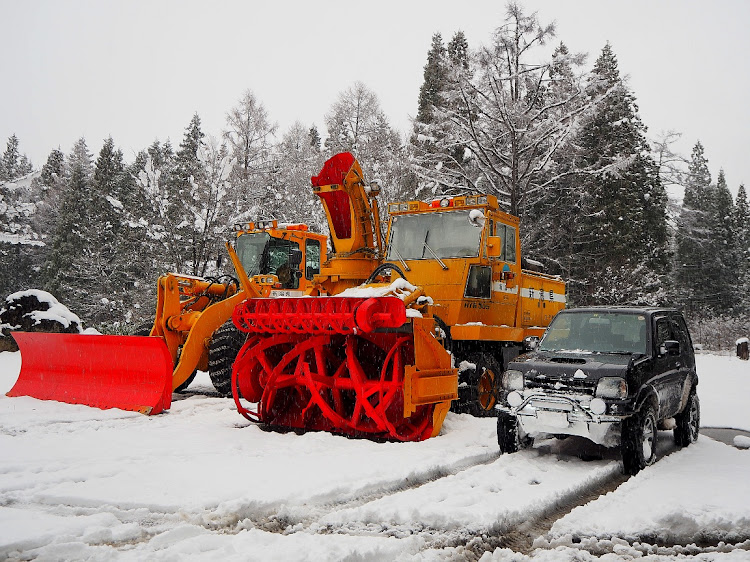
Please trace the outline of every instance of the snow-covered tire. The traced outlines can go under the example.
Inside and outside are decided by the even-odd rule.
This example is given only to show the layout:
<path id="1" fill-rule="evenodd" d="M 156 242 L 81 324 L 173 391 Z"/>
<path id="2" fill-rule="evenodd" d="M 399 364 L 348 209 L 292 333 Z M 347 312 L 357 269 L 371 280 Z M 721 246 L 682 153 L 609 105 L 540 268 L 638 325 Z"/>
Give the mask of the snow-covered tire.
<path id="1" fill-rule="evenodd" d="M 626 474 L 634 475 L 644 468 L 654 463 L 656 456 L 657 424 L 654 406 L 648 402 L 642 406 L 640 411 L 622 422 L 621 449 L 624 470 Z"/>
<path id="2" fill-rule="evenodd" d="M 497 419 L 497 437 L 500 454 L 513 453 L 523 448 L 527 445 L 521 437 L 519 428 L 517 418 L 505 412 L 499 412 Z"/>
<path id="3" fill-rule="evenodd" d="M 223 396 L 232 396 L 231 382 L 233 364 L 245 340 L 244 334 L 237 329 L 230 319 L 216 330 L 212 337 L 209 349 L 209 375 L 215 389 Z"/>
<path id="4" fill-rule="evenodd" d="M 475 365 L 475 368 L 467 370 L 461 373 L 460 380 L 459 390 L 459 399 L 453 410 L 462 413 L 468 413 L 478 417 L 487 417 L 495 414 L 494 406 L 497 402 L 497 394 L 499 382 L 502 374 L 502 367 L 490 353 L 474 353 L 467 358 L 467 362 Z"/>
<path id="5" fill-rule="evenodd" d="M 700 403 L 694 387 L 690 391 L 687 403 L 682 412 L 675 416 L 676 425 L 674 429 L 674 438 L 676 445 L 686 447 L 698 440 L 700 425 Z"/>

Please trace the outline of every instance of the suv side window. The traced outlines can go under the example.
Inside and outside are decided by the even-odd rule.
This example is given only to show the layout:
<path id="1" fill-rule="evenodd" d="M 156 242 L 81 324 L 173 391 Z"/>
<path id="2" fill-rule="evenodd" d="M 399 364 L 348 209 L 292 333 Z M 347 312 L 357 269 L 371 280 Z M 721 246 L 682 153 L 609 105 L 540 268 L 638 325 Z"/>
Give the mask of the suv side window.
<path id="1" fill-rule="evenodd" d="M 672 327 L 678 341 L 680 342 L 681 354 L 688 360 L 692 355 L 692 342 L 685 322 L 683 317 L 678 315 L 672 316 Z"/>
<path id="2" fill-rule="evenodd" d="M 669 319 L 665 317 L 661 317 L 656 320 L 654 339 L 654 350 L 658 356 L 660 347 L 666 340 L 672 339 Z"/>

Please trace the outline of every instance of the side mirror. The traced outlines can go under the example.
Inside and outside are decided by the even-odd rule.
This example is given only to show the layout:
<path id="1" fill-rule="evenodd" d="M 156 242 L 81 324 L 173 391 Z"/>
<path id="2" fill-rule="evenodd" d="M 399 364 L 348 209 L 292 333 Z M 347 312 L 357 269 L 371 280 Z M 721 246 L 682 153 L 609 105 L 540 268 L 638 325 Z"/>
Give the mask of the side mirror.
<path id="1" fill-rule="evenodd" d="M 496 258 L 501 256 L 501 238 L 498 236 L 489 236 L 487 239 L 487 253 L 488 257 Z"/>
<path id="2" fill-rule="evenodd" d="M 533 351 L 537 349 L 539 345 L 540 339 L 538 336 L 529 336 L 523 340 L 523 350 L 527 352 L 529 351 Z"/>
<path id="3" fill-rule="evenodd" d="M 672 340 L 666 340 L 660 347 L 660 355 L 670 355 L 675 356 L 680 354 L 680 345 L 678 341 Z"/>

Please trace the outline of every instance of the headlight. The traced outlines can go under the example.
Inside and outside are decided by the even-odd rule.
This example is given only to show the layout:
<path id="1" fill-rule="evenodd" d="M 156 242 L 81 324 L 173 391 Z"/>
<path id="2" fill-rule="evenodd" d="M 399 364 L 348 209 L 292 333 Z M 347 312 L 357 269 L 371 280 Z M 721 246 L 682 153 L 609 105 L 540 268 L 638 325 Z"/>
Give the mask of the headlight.
<path id="1" fill-rule="evenodd" d="M 524 388 L 524 379 L 523 375 L 520 371 L 512 370 L 507 370 L 503 375 L 502 379 L 502 383 L 505 390 L 520 390 Z"/>
<path id="2" fill-rule="evenodd" d="M 627 383 L 623 378 L 617 377 L 604 377 L 599 380 L 596 389 L 595 396 L 603 398 L 625 399 L 628 394 L 628 388 Z"/>

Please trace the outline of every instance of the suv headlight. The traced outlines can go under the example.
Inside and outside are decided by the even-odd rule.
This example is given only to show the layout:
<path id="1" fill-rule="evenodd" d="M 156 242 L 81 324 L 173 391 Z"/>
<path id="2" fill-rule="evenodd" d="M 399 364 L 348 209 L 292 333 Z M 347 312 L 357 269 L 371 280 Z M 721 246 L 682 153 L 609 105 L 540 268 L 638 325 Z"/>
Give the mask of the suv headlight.
<path id="1" fill-rule="evenodd" d="M 595 397 L 617 399 L 623 399 L 627 398 L 628 392 L 627 382 L 623 378 L 617 377 L 603 377 L 598 382 L 595 393 Z"/>
<path id="2" fill-rule="evenodd" d="M 513 370 L 508 370 L 503 374 L 502 381 L 504 389 L 509 391 L 516 390 L 522 390 L 524 387 L 524 378 L 523 374 L 519 371 Z"/>

